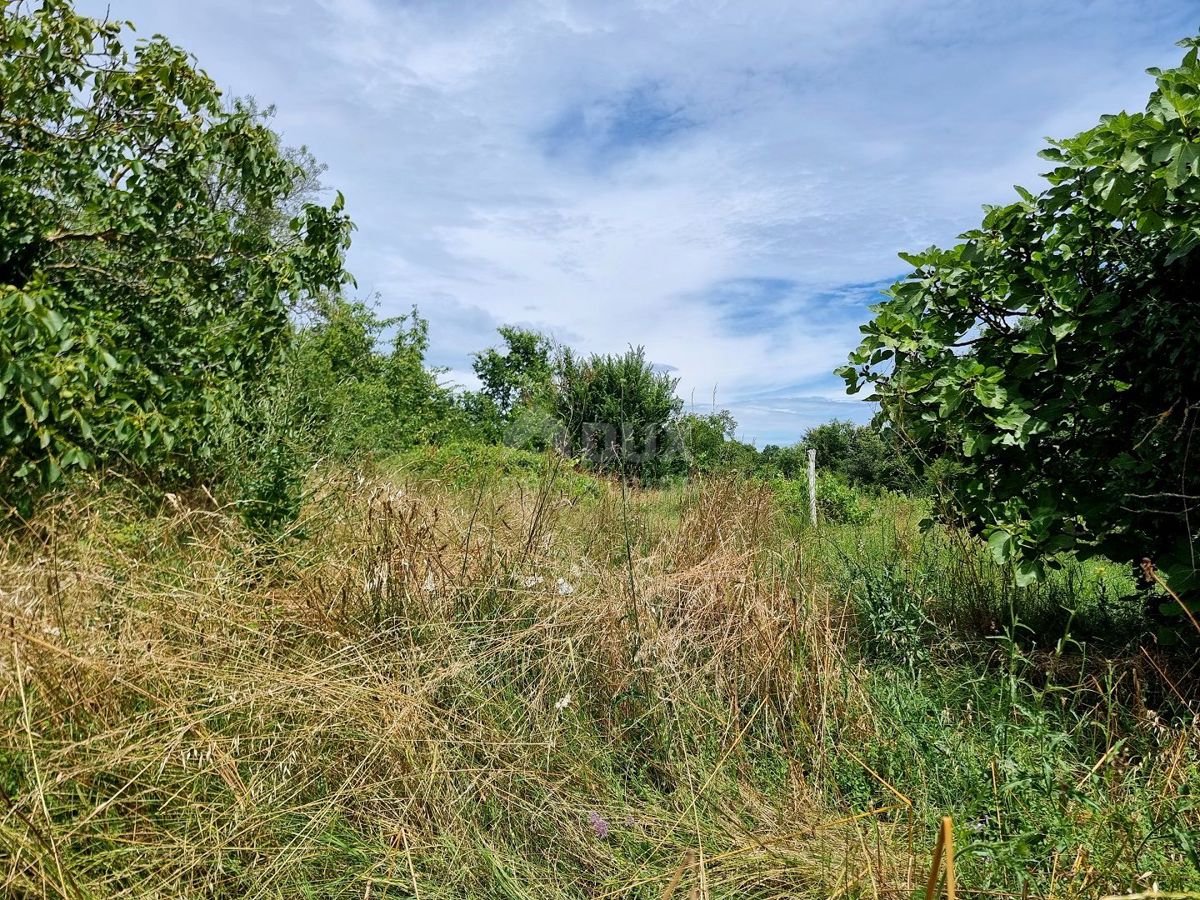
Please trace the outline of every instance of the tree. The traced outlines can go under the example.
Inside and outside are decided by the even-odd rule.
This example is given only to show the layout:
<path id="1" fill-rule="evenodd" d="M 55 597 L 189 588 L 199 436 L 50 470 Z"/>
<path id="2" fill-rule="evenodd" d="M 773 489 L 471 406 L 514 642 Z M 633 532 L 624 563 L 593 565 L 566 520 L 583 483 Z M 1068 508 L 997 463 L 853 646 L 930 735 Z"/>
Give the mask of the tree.
<path id="1" fill-rule="evenodd" d="M 296 202 L 312 174 L 281 148 L 277 137 L 247 103 L 223 109 L 219 90 L 182 50 L 159 37 L 127 47 L 122 26 L 77 15 L 66 0 L 49 0 L 36 6 L 5 2 L 0 23 L 0 457 L 0 505 L 27 505 L 30 495 L 55 483 L 64 471 L 116 459 L 145 472 L 201 467 L 228 398 L 254 385 L 288 340 L 288 305 L 347 283 L 343 262 L 351 228 L 339 198 L 330 208 Z"/>
<path id="2" fill-rule="evenodd" d="M 550 384 L 552 373 L 551 354 L 553 346 L 550 340 L 538 332 L 513 326 L 501 326 L 498 330 L 505 343 L 504 351 L 492 347 L 474 354 L 473 368 L 483 385 L 482 393 L 491 399 L 502 417 L 508 417 L 516 405 L 527 402 Z"/>
<path id="3" fill-rule="evenodd" d="M 806 473 L 807 463 L 802 442 L 786 447 L 772 444 L 766 445 L 760 455 L 760 467 L 765 474 L 790 479 L 802 478 Z"/>
<path id="4" fill-rule="evenodd" d="M 445 436 L 457 414 L 450 392 L 438 384 L 435 372 L 424 365 L 428 341 L 428 324 L 415 307 L 408 315 L 380 318 L 370 306 L 338 299 L 321 301 L 318 318 L 299 329 L 281 378 L 292 387 L 290 419 L 302 424 L 312 457 L 325 456 L 348 459 L 374 452 L 395 452 Z"/>
<path id="5" fill-rule="evenodd" d="M 657 371 L 646 359 L 644 348 L 638 347 L 620 355 L 593 355 L 585 360 L 579 360 L 567 349 L 559 359 L 556 374 L 556 413 L 572 449 L 587 455 L 598 468 L 646 477 L 658 476 L 667 472 L 676 449 L 672 441 L 671 424 L 682 408 L 682 400 L 675 395 L 676 379 Z"/>
<path id="6" fill-rule="evenodd" d="M 1020 188 L 1017 203 L 987 209 L 983 223 L 953 247 L 902 256 L 915 270 L 887 292 L 843 374 L 851 391 L 870 384 L 888 422 L 922 455 L 950 457 L 962 467 L 953 498 L 972 528 L 986 537 L 998 559 L 1014 561 L 1019 582 L 1034 581 L 1062 552 L 1102 553 L 1115 559 L 1153 559 L 1179 590 L 1195 588 L 1199 485 L 1192 444 L 1200 407 L 1200 251 L 1200 40 L 1190 38 L 1181 67 L 1154 74 L 1158 82 L 1143 113 L 1105 116 L 1097 126 L 1071 139 L 1055 142 L 1041 155 L 1055 165 L 1039 195 Z"/>
<path id="7" fill-rule="evenodd" d="M 898 449 L 889 441 L 887 433 L 871 425 L 858 425 L 850 421 L 834 420 L 807 430 L 800 444 L 802 450 L 814 449 L 817 453 L 817 464 L 824 470 L 835 472 L 852 485 L 864 488 L 902 489 L 912 478 Z"/>
<path id="8" fill-rule="evenodd" d="M 684 452 L 678 460 L 679 475 L 689 471 L 705 474 L 717 474 L 750 473 L 761 467 L 760 454 L 754 446 L 737 440 L 735 436 L 737 424 L 729 410 L 720 410 L 707 414 L 687 413 L 677 419 L 673 427 L 678 435 L 678 441 Z"/>

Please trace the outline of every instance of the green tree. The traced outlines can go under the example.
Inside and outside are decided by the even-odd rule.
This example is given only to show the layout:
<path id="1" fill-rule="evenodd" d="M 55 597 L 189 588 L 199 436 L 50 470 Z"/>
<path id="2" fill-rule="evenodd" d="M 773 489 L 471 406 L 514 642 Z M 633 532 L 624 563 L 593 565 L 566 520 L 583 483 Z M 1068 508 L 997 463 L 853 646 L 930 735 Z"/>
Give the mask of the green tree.
<path id="1" fill-rule="evenodd" d="M 672 422 L 682 409 L 682 400 L 675 395 L 677 380 L 664 373 L 658 373 L 646 358 L 644 348 L 638 347 L 620 355 L 594 355 L 579 361 L 569 349 L 561 354 L 556 370 L 556 413 L 573 451 L 584 453 L 599 468 L 645 477 L 657 477 L 669 471 L 678 450 L 673 441 Z"/>
<path id="2" fill-rule="evenodd" d="M 813 448 L 817 453 L 817 464 L 822 470 L 836 473 L 851 485 L 862 488 L 878 488 L 898 490 L 909 484 L 912 479 L 906 462 L 891 439 L 891 435 L 871 425 L 858 425 L 850 421 L 834 420 L 807 430 L 798 447 L 803 452 Z"/>
<path id="3" fill-rule="evenodd" d="M 227 400 L 258 381 L 288 339 L 288 305 L 347 282 L 342 260 L 351 228 L 339 198 L 330 208 L 295 202 L 312 174 L 281 148 L 277 137 L 247 103 L 224 109 L 218 89 L 182 50 L 159 37 L 126 46 L 122 26 L 77 15 L 66 0 L 47 0 L 35 7 L 22 2 L 3 4 L 0 20 L 0 442 L 0 504 L 25 505 L 32 494 L 57 482 L 63 471 L 114 459 L 147 472 L 203 467 Z"/>
<path id="4" fill-rule="evenodd" d="M 953 247 L 903 256 L 915 270 L 887 292 L 843 374 L 851 391 L 869 384 L 887 420 L 922 455 L 951 458 L 961 469 L 955 484 L 956 505 L 1002 560 L 1013 560 L 1020 582 L 1033 581 L 1063 552 L 1101 552 L 1115 559 L 1153 558 L 1178 588 L 1195 588 L 1199 484 L 1192 440 L 1200 407 L 1200 308 L 1194 292 L 1200 280 L 1200 41 L 1190 38 L 1182 65 L 1168 71 L 1150 70 L 1158 82 L 1143 113 L 1106 115 L 1095 128 L 1054 144 L 1041 154 L 1054 165 L 1040 194 L 1018 188 L 1018 202 L 988 209 L 982 224 Z"/>
<path id="5" fill-rule="evenodd" d="M 366 454 L 392 452 L 449 437 L 453 430 L 457 413 L 450 392 L 437 382 L 437 373 L 426 366 L 424 357 L 428 347 L 428 324 L 415 308 L 407 315 L 381 318 L 365 304 L 336 299 L 322 301 L 318 318 L 298 330 L 282 380 L 288 384 L 295 410 L 288 415 L 306 434 L 310 456 L 349 459 Z"/>
<path id="6" fill-rule="evenodd" d="M 801 443 L 786 447 L 770 444 L 765 446 L 760 454 L 759 465 L 761 471 L 767 475 L 778 476 L 788 479 L 793 479 L 803 477 L 806 471 L 807 464 L 804 449 Z"/>
<path id="7" fill-rule="evenodd" d="M 504 341 L 504 349 L 490 348 L 474 354 L 473 369 L 483 385 L 482 393 L 492 400 L 502 418 L 509 416 L 517 405 L 530 401 L 550 385 L 553 370 L 551 359 L 553 345 L 549 339 L 536 331 L 510 326 L 501 326 L 498 330 Z"/>
<path id="8" fill-rule="evenodd" d="M 720 410 L 706 414 L 689 413 L 680 416 L 675 426 L 685 453 L 680 455 L 678 465 L 681 474 L 689 470 L 704 474 L 749 473 L 761 467 L 760 455 L 755 446 L 736 440 L 735 436 L 737 424 L 729 410 Z"/>

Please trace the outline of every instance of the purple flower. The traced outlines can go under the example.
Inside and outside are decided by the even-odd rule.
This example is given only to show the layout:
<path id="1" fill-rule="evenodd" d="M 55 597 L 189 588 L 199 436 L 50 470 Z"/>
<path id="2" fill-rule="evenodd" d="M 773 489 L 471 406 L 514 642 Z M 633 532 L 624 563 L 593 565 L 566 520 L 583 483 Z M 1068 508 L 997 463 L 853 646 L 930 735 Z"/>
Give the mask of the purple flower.
<path id="1" fill-rule="evenodd" d="M 598 839 L 605 840 L 609 837 L 609 824 L 600 814 L 595 811 L 589 811 L 588 816 L 588 822 L 593 829 Z"/>

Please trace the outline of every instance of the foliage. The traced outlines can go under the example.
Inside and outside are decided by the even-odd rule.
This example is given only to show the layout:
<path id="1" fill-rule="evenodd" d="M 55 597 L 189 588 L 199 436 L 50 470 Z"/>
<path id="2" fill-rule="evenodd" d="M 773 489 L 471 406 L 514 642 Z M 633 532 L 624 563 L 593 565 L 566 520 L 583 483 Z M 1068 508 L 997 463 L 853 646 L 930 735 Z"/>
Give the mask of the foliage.
<path id="1" fill-rule="evenodd" d="M 459 488 L 475 488 L 514 484 L 526 487 L 535 487 L 549 480 L 568 497 L 577 499 L 598 494 L 598 482 L 592 477 L 571 467 L 555 453 L 538 453 L 511 447 L 468 441 L 452 441 L 440 445 L 417 447 L 396 455 L 386 463 L 386 469 L 409 478 L 440 482 Z"/>
<path id="2" fill-rule="evenodd" d="M 347 459 L 370 453 L 389 453 L 453 435 L 460 415 L 448 390 L 438 384 L 436 374 L 426 366 L 424 356 L 428 346 L 428 324 L 414 307 L 410 314 L 382 319 L 367 305 L 338 299 L 323 301 L 317 316 L 300 329 L 288 361 L 297 409 L 293 417 L 309 432 L 311 455 Z"/>
<path id="3" fill-rule="evenodd" d="M 806 477 L 808 449 L 816 450 L 816 465 L 821 471 L 835 474 L 846 483 L 860 489 L 893 491 L 911 489 L 918 485 L 912 467 L 895 443 L 893 432 L 870 425 L 857 425 L 849 421 L 834 420 L 808 429 L 797 444 L 786 447 L 771 444 L 764 447 L 758 459 L 757 470 L 765 476 L 794 479 Z"/>
<path id="4" fill-rule="evenodd" d="M 804 477 L 807 470 L 806 449 L 801 441 L 791 446 L 783 447 L 772 444 L 766 445 L 760 453 L 759 468 L 764 475 L 781 477 L 787 479 L 794 479 Z"/>
<path id="5" fill-rule="evenodd" d="M 1188 461 L 1200 400 L 1200 310 L 1193 295 L 1200 269 L 1200 64 L 1194 39 L 1180 67 L 1156 74 L 1157 84 L 1144 113 L 1108 115 L 1096 127 L 1042 152 L 1055 165 L 1040 195 L 1021 189 L 1018 203 L 988 209 L 982 225 L 949 250 L 933 249 L 904 257 L 916 270 L 887 293 L 843 374 L 852 390 L 869 383 L 888 421 L 925 456 L 949 455 L 963 467 L 954 487 L 956 503 L 1001 560 L 1012 560 L 1022 584 L 1041 577 L 1060 552 L 1100 552 L 1116 560 L 1152 557 L 1180 589 L 1193 586 L 1194 515 L 1191 505 L 1200 490 L 1200 479 Z"/>
<path id="6" fill-rule="evenodd" d="M 557 363 L 555 409 L 570 449 L 587 457 L 597 468 L 645 477 L 667 474 L 678 451 L 672 439 L 671 424 L 682 408 L 682 401 L 674 394 L 678 380 L 664 373 L 658 373 L 646 358 L 644 348 L 638 347 L 618 356 L 595 354 L 581 361 L 569 350 L 564 351 Z"/>
<path id="7" fill-rule="evenodd" d="M 900 661 L 911 671 L 920 663 L 929 661 L 928 643 L 930 620 L 923 606 L 928 597 L 911 580 L 901 561 L 892 560 L 877 567 L 863 570 L 853 586 L 852 596 L 859 621 L 859 632 L 863 649 L 867 655 Z"/>
<path id="8" fill-rule="evenodd" d="M 837 473 L 852 485 L 864 488 L 899 490 L 909 486 L 913 480 L 910 469 L 893 442 L 893 433 L 868 425 L 857 425 L 848 421 L 834 420 L 807 430 L 800 443 L 803 450 L 816 449 L 819 468 Z"/>
<path id="9" fill-rule="evenodd" d="M 678 417 L 674 426 L 678 436 L 676 440 L 684 449 L 675 462 L 678 474 L 694 473 L 707 475 L 726 474 L 751 474 L 759 468 L 759 453 L 753 446 L 737 440 L 735 436 L 736 422 L 729 410 L 722 410 L 707 414 L 687 413 Z"/>
<path id="10" fill-rule="evenodd" d="M 300 384 L 294 369 L 284 364 L 274 367 L 268 388 L 238 397 L 219 436 L 220 443 L 217 449 L 219 492 L 233 500 L 239 511 L 242 522 L 256 535 L 270 540 L 289 531 L 299 516 L 304 497 L 303 480 L 313 463 L 313 429 L 300 419 L 301 409 L 296 400 Z"/>
<path id="11" fill-rule="evenodd" d="M 818 518 L 820 522 L 832 524 L 862 524 L 870 518 L 872 500 L 851 486 L 838 474 L 818 470 L 817 481 Z M 807 473 L 799 478 L 791 479 L 775 479 L 769 482 L 777 500 L 788 517 L 795 523 L 808 523 L 810 518 Z"/>
<path id="12" fill-rule="evenodd" d="M 509 417 L 516 406 L 526 404 L 539 394 L 544 394 L 549 387 L 553 371 L 551 360 L 552 345 L 549 339 L 538 332 L 513 326 L 501 326 L 498 330 L 505 343 L 503 351 L 493 347 L 476 353 L 472 365 L 483 386 L 481 393 L 492 401 L 502 417 Z"/>
<path id="13" fill-rule="evenodd" d="M 287 337 L 287 305 L 346 282 L 342 259 L 351 227 L 339 200 L 327 209 L 308 203 L 287 220 L 283 217 L 311 176 L 280 148 L 278 137 L 243 103 L 224 110 L 217 88 L 183 51 L 159 37 L 126 46 L 120 25 L 78 16 L 65 0 L 49 0 L 37 6 L 5 2 L 0 23 L 0 397 L 5 411 L 0 423 L 0 503 L 25 505 L 32 494 L 56 483 L 64 471 L 117 460 L 139 469 L 164 472 L 176 465 L 189 472 L 205 464 L 224 403 L 259 377 Z"/>

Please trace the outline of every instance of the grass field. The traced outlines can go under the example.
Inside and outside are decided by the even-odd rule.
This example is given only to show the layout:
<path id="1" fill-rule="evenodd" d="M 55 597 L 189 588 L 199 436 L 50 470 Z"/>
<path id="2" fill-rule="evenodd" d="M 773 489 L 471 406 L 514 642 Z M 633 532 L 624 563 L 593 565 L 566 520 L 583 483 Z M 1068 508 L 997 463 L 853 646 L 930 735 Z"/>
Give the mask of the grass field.
<path id="1" fill-rule="evenodd" d="M 0 893 L 14 897 L 679 898 L 922 897 L 937 821 L 954 817 L 959 896 L 1093 897 L 1130 891 L 1200 891 L 1200 747 L 1189 659 L 1153 649 L 1120 566 L 1073 565 L 1036 589 L 1016 589 L 973 543 L 949 532 L 919 532 L 920 503 L 898 497 L 864 498 L 861 522 L 811 528 L 772 486 L 728 480 L 641 491 L 578 474 L 555 460 L 512 455 L 503 462 L 425 452 L 365 470 L 314 473 L 301 522 L 288 534 L 266 542 L 204 493 L 153 499 L 121 485 L 83 486 L 4 539 L 0 560 Z"/>

